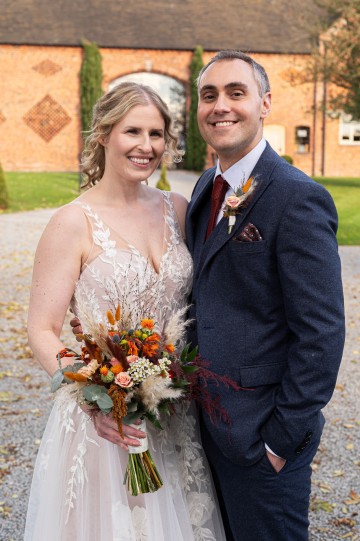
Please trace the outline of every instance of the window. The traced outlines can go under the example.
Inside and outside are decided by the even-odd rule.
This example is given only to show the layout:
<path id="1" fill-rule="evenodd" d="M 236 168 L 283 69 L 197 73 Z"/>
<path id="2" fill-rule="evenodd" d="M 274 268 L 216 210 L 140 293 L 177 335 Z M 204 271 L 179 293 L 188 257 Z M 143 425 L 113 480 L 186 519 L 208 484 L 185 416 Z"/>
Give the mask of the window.
<path id="1" fill-rule="evenodd" d="M 340 122 L 339 141 L 341 145 L 360 145 L 360 121 L 353 121 L 351 115 L 343 114 L 340 118 Z"/>
<path id="2" fill-rule="evenodd" d="M 307 126 L 297 126 L 295 129 L 295 137 L 297 148 L 297 152 L 300 153 L 308 153 L 310 150 L 310 128 Z"/>

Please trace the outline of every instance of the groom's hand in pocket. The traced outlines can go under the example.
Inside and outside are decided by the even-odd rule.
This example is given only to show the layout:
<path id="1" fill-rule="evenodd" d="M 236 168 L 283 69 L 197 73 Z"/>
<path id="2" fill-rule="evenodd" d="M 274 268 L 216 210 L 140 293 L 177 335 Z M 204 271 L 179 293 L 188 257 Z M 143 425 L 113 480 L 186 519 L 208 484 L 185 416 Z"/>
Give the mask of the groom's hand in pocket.
<path id="1" fill-rule="evenodd" d="M 269 451 L 266 448 L 266 454 L 269 461 L 276 472 L 279 473 L 282 469 L 284 466 L 286 462 L 286 460 L 273 454 Z"/>

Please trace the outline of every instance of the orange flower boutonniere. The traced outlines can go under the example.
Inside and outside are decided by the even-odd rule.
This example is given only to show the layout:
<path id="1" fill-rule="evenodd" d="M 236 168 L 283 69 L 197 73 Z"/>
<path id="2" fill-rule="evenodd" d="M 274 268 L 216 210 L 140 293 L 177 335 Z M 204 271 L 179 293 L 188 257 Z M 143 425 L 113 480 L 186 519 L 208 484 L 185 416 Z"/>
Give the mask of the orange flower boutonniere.
<path id="1" fill-rule="evenodd" d="M 239 214 L 241 208 L 245 207 L 245 202 L 254 191 L 257 184 L 254 178 L 250 177 L 245 184 L 241 187 L 236 189 L 234 194 L 226 198 L 224 207 L 223 212 L 224 217 L 229 217 L 228 228 L 228 233 L 231 233 L 232 229 L 236 222 L 236 215 Z"/>

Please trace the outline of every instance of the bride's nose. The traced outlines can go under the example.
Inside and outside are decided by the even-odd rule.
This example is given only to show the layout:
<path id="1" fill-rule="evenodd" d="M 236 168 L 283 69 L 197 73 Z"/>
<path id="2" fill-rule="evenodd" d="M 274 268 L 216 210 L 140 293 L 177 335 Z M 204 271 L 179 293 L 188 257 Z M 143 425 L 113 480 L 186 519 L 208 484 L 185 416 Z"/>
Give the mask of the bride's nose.
<path id="1" fill-rule="evenodd" d="M 152 151 L 152 148 L 150 136 L 147 134 L 143 134 L 141 137 L 141 138 L 137 145 L 139 149 L 140 150 L 144 153 L 147 153 Z"/>

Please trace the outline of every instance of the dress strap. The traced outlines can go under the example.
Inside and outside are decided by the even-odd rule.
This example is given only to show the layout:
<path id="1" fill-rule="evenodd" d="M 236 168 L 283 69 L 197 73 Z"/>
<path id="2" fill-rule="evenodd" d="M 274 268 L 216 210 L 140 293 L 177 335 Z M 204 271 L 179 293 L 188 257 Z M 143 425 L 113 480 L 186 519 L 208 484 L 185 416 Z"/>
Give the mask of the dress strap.
<path id="1" fill-rule="evenodd" d="M 89 204 L 80 202 L 79 200 L 75 200 L 69 203 L 81 207 L 91 226 L 93 246 L 96 245 L 104 252 L 106 256 L 111 258 L 115 256 L 116 250 L 116 241 L 111 237 L 111 233 L 109 227 L 102 221 L 98 215 L 92 208 Z M 87 262 L 89 258 L 88 256 Z"/>
<path id="2" fill-rule="evenodd" d="M 171 192 L 166 191 L 162 191 L 165 205 L 164 218 L 170 232 L 170 242 L 173 244 L 178 244 L 182 238 L 182 234 L 179 222 L 174 205 Z"/>

